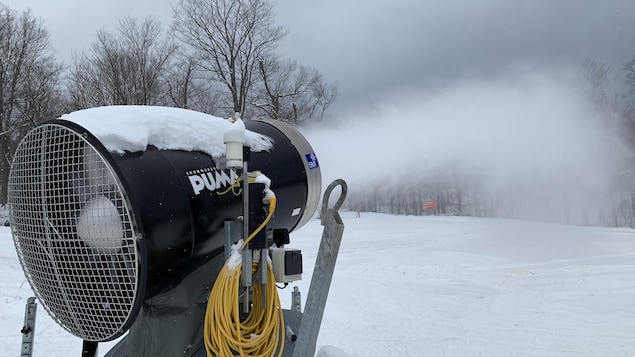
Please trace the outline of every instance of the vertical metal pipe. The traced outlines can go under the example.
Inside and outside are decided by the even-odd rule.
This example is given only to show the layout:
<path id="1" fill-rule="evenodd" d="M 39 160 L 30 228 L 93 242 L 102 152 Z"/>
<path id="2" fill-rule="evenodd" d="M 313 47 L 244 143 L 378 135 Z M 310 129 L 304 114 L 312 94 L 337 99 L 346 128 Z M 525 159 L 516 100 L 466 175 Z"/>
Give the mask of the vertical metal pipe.
<path id="1" fill-rule="evenodd" d="M 249 182 L 248 171 L 249 167 L 248 165 L 249 155 L 243 155 L 244 157 L 242 178 L 243 182 L 242 194 L 243 204 L 243 239 L 246 240 L 249 235 Z M 252 270 L 251 263 L 252 253 L 250 249 L 245 249 L 243 252 L 243 265 L 242 269 L 243 281 L 245 284 L 246 289 L 243 298 L 243 313 L 249 313 L 250 309 L 250 300 L 252 280 Z M 246 147 L 244 151 L 248 153 L 250 149 Z"/>
<path id="2" fill-rule="evenodd" d="M 233 222 L 229 220 L 225 221 L 224 222 L 225 244 L 224 247 L 224 259 L 226 260 L 230 258 L 231 252 L 231 247 L 233 243 Z"/>

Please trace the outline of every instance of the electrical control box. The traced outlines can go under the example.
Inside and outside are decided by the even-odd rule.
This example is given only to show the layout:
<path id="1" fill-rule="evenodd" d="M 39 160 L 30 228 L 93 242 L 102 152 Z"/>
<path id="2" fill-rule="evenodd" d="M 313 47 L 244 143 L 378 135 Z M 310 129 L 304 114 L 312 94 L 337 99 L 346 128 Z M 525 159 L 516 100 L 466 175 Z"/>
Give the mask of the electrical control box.
<path id="1" fill-rule="evenodd" d="M 302 276 L 302 255 L 301 250 L 295 249 L 286 249 L 278 248 L 272 250 L 271 257 L 273 270 L 277 283 L 286 283 L 294 281 L 301 280 Z"/>

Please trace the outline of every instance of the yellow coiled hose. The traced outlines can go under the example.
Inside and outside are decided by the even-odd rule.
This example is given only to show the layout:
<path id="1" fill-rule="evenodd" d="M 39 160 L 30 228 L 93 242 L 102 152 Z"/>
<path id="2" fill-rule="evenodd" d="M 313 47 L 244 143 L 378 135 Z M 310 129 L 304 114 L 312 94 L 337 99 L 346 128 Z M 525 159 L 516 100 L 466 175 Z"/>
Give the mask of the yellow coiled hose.
<path id="1" fill-rule="evenodd" d="M 275 283 L 275 277 L 270 263 L 267 260 L 268 270 L 267 283 L 263 293 L 262 284 L 253 284 L 252 289 L 252 303 L 251 310 L 247 317 L 241 323 L 239 301 L 239 288 L 242 271 L 242 263 L 238 263 L 238 267 L 230 267 L 228 259 L 218 276 L 212 290 L 207 304 L 204 328 L 204 337 L 207 356 L 224 357 L 232 357 L 237 354 L 241 356 L 259 356 L 268 357 L 275 356 L 279 344 L 277 356 L 281 356 L 284 348 L 284 317 Z M 242 250 L 256 234 L 264 228 L 271 218 L 275 210 L 276 200 L 274 196 L 269 198 L 269 211 L 265 220 L 245 241 L 240 249 Z M 266 306 L 262 306 L 262 293 L 266 294 Z M 253 273 L 258 265 L 254 263 L 251 268 Z"/>

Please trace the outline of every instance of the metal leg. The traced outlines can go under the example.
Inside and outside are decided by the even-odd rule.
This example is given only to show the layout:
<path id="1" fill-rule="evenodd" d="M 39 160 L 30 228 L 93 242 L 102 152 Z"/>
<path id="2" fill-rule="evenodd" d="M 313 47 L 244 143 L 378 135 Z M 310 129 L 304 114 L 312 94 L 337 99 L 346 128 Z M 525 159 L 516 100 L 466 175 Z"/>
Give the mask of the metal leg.
<path id="1" fill-rule="evenodd" d="M 82 357 L 95 357 L 97 356 L 98 342 L 84 340 L 83 342 L 82 351 Z"/>
<path id="2" fill-rule="evenodd" d="M 31 357 L 32 355 L 34 336 L 35 323 L 37 307 L 36 301 L 35 297 L 30 297 L 27 301 L 25 309 L 25 314 L 24 325 L 21 331 L 23 335 L 22 340 L 21 357 Z"/>
<path id="3" fill-rule="evenodd" d="M 317 339 L 333 274 L 339 248 L 343 234 L 344 226 L 338 211 L 347 195 L 347 186 L 344 180 L 338 179 L 331 183 L 327 188 L 324 194 L 321 213 L 321 223 L 324 227 L 323 234 L 305 306 L 305 310 L 301 322 L 293 357 L 311 357 L 315 355 Z M 333 208 L 328 208 L 328 201 L 333 189 L 341 186 L 341 194 Z"/>

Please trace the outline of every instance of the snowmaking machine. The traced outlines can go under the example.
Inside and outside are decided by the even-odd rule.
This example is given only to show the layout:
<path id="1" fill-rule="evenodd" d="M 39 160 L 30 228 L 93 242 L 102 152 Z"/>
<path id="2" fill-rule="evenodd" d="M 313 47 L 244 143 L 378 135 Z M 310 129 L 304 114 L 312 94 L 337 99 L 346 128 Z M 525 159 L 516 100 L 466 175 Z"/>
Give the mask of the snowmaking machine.
<path id="1" fill-rule="evenodd" d="M 276 284 L 287 284 L 302 278 L 302 251 L 288 247 L 290 233 L 308 223 L 318 209 L 322 189 L 320 167 L 311 145 L 297 129 L 283 122 L 268 120 L 230 121 L 187 110 L 172 108 L 120 106 L 82 110 L 42 124 L 28 132 L 15 151 L 9 178 L 10 227 L 20 263 L 37 300 L 58 325 L 83 340 L 82 357 L 96 356 L 99 342 L 119 340 L 105 355 L 109 357 L 164 356 L 313 356 L 344 226 L 338 212 L 346 196 L 346 182 L 337 179 L 324 191 L 320 215 L 324 231 L 303 312 L 297 286 L 292 292 L 292 307 L 282 308 Z M 31 356 L 34 339 L 35 298 L 27 302 L 21 356 Z M 216 124 L 213 130 L 183 129 L 186 119 Z M 180 147 L 161 134 L 176 134 L 180 135 Z M 332 192 L 340 192 L 335 204 L 328 205 Z M 140 137 L 143 142 L 126 146 L 126 141 Z M 152 131 L 143 134 L 145 123 L 152 123 Z M 206 148 L 196 147 L 203 134 Z M 255 150 L 253 142 L 267 144 Z"/>

